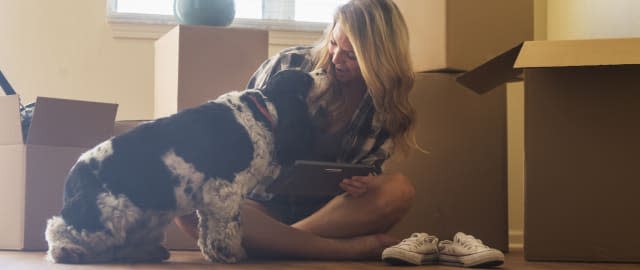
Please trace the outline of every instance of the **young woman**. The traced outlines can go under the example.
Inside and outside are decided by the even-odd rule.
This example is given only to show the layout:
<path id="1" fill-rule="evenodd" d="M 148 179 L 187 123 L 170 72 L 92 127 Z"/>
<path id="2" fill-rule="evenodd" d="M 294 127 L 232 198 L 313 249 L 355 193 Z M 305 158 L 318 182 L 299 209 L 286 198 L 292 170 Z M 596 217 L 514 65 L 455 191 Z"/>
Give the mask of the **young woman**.
<path id="1" fill-rule="evenodd" d="M 340 185 L 345 192 L 337 197 L 307 199 L 272 196 L 263 192 L 265 186 L 258 186 L 242 206 L 243 244 L 250 256 L 320 259 L 361 259 L 379 257 L 383 249 L 399 241 L 385 233 L 404 216 L 412 204 L 414 190 L 410 181 L 400 174 L 384 174 L 380 166 L 395 152 L 408 150 L 412 146 L 414 115 L 408 96 L 414 80 L 409 52 L 409 39 L 406 24 L 399 10 L 392 0 L 352 0 L 338 9 L 321 42 L 316 47 L 299 47 L 287 49 L 264 62 L 251 78 L 247 88 L 261 88 L 272 75 L 283 69 L 298 69 L 309 71 L 320 68 L 325 70 L 333 80 L 332 87 L 323 93 L 311 93 L 308 102 L 320 134 L 310 156 L 316 160 L 376 165 L 379 174 L 342 180 Z M 178 225 L 195 238 L 197 221 L 194 214 L 177 219 Z"/>

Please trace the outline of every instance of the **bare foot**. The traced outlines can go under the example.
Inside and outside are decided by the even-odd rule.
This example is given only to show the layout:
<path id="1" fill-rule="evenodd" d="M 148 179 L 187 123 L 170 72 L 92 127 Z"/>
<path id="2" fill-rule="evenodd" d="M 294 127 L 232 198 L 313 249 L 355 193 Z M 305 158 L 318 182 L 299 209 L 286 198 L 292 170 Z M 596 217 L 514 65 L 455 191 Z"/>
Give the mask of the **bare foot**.
<path id="1" fill-rule="evenodd" d="M 369 235 L 345 239 L 340 240 L 345 242 L 345 246 L 349 252 L 344 255 L 349 257 L 345 259 L 365 259 L 380 258 L 382 251 L 386 248 L 396 244 L 400 241 L 398 239 L 390 235 L 386 234 L 372 234 L 374 235 Z"/>

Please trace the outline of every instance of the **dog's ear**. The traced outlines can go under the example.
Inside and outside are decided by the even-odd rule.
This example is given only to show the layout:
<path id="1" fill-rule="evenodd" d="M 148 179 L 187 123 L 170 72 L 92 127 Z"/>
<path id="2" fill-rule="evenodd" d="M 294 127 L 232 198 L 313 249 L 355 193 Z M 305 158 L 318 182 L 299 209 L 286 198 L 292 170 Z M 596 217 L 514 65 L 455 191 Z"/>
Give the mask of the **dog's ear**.
<path id="1" fill-rule="evenodd" d="M 306 98 L 310 90 L 314 83 L 314 80 L 308 73 L 296 70 L 283 70 L 274 75 L 269 81 L 263 93 L 275 106 L 277 111 L 278 117 L 275 133 L 275 138 L 276 158 L 281 165 L 289 167 L 296 160 L 305 156 L 309 151 L 308 149 L 312 142 L 313 128 L 307 106 Z"/>
<path id="2" fill-rule="evenodd" d="M 266 86 L 263 90 L 263 94 L 271 99 L 276 99 L 283 96 L 289 96 L 293 95 L 301 98 L 305 98 L 313 84 L 313 78 L 308 73 L 297 70 L 282 70 L 277 73 L 268 81 Z"/>

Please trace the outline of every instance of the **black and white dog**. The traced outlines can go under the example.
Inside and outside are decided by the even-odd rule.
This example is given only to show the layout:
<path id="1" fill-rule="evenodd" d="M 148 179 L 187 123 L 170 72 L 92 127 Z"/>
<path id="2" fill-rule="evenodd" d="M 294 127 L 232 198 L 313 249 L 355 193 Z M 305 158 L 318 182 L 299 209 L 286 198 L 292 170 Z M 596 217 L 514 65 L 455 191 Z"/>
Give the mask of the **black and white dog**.
<path id="1" fill-rule="evenodd" d="M 307 153 L 312 141 L 312 128 L 306 101 L 308 92 L 326 87 L 326 75 L 321 72 L 304 73 L 300 71 L 286 70 L 275 75 L 263 90 L 248 90 L 228 93 L 211 102 L 173 115 L 140 125 L 128 132 L 110 139 L 83 153 L 68 175 L 64 192 L 64 205 L 60 215 L 49 219 L 45 234 L 49 247 L 47 256 L 52 262 L 67 263 L 161 261 L 169 258 L 169 253 L 162 245 L 165 227 L 177 216 L 197 210 L 199 218 L 199 248 L 208 260 L 222 262 L 237 262 L 246 256 L 241 244 L 242 235 L 239 217 L 239 208 L 246 194 L 260 182 L 276 178 L 283 167 L 289 166 Z"/>

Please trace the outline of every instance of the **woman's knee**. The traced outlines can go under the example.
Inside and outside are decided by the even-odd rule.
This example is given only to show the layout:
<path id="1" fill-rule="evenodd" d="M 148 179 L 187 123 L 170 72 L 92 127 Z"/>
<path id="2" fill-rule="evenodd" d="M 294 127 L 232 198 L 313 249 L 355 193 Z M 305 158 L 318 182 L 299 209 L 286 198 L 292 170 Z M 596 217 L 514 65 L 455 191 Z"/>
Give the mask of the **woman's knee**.
<path id="1" fill-rule="evenodd" d="M 385 215 L 390 216 L 397 215 L 400 219 L 410 209 L 413 203 L 415 195 L 415 188 L 409 179 L 401 173 L 392 173 L 394 174 L 383 175 L 380 177 L 384 177 L 383 182 L 378 191 L 377 201 L 376 203 Z"/>

